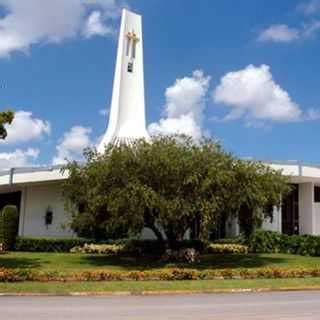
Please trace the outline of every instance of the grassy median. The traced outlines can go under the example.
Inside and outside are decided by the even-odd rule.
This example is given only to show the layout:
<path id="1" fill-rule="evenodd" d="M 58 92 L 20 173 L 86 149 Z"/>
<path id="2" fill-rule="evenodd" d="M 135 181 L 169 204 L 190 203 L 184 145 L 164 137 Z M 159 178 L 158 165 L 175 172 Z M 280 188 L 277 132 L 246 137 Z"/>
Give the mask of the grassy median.
<path id="1" fill-rule="evenodd" d="M 164 263 L 159 259 L 152 257 L 144 257 L 112 256 L 93 254 L 48 253 L 36 253 L 12 252 L 0 256 L 0 267 L 10 268 L 31 269 L 39 271 L 53 271 L 74 272 L 86 270 L 95 270 L 106 269 L 116 271 L 149 270 L 153 270 L 165 268 L 179 267 L 197 269 L 201 270 L 208 269 L 241 268 L 263 268 L 268 267 L 273 268 L 320 267 L 320 257 L 313 257 L 283 254 L 257 254 L 239 255 L 235 254 L 223 255 L 222 254 L 216 255 L 212 254 L 208 255 L 202 255 L 200 263 L 193 264 L 175 263 Z"/>
<path id="2" fill-rule="evenodd" d="M 0 256 L 0 267 L 4 267 L 9 270 L 33 270 L 39 272 L 62 272 L 70 275 L 79 272 L 102 270 L 119 271 L 147 271 L 164 270 L 168 268 L 189 268 L 200 271 L 205 270 L 233 269 L 245 268 L 249 269 L 276 268 L 286 269 L 295 268 L 320 268 L 320 257 L 313 257 L 283 254 L 214 255 L 214 254 L 201 256 L 201 262 L 191 265 L 180 263 L 165 263 L 159 259 L 147 257 L 112 256 L 92 254 L 48 253 L 31 253 L 13 252 Z M 67 294 L 71 292 L 89 292 L 93 293 L 130 292 L 130 293 L 187 291 L 192 292 L 209 292 L 247 289 L 320 289 L 320 279 L 316 276 L 312 278 L 255 279 L 251 280 L 247 279 L 204 280 L 148 281 L 117 281 L 49 282 L 28 282 L 0 283 L 0 293 L 34 293 Z"/>
<path id="3" fill-rule="evenodd" d="M 193 292 L 213 292 L 251 289 L 254 290 L 269 289 L 273 290 L 288 289 L 320 289 L 320 278 L 305 279 L 281 279 L 237 280 L 224 280 L 192 281 L 122 281 L 100 282 L 82 282 L 60 283 L 56 282 L 44 283 L 34 282 L 12 283 L 0 283 L 0 293 L 31 293 L 54 294 L 63 294 L 87 292 L 90 293 L 128 293 L 137 294 L 148 293 Z"/>

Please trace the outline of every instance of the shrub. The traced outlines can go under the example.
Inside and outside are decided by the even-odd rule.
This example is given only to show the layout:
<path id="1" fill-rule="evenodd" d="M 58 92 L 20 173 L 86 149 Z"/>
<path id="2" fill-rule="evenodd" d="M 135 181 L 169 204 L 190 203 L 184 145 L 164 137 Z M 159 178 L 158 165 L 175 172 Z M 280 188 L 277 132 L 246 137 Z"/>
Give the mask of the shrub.
<path id="1" fill-rule="evenodd" d="M 260 229 L 258 230 L 257 230 L 251 235 L 247 241 L 251 252 L 258 253 L 274 253 L 281 252 L 281 240 L 282 236 L 281 234 L 277 232 L 267 231 Z"/>
<path id="2" fill-rule="evenodd" d="M 242 244 L 244 241 L 243 237 L 239 236 L 239 237 L 230 238 L 226 238 L 218 239 L 214 240 L 214 243 L 219 244 Z"/>
<path id="3" fill-rule="evenodd" d="M 320 236 L 302 235 L 303 236 L 295 235 L 290 236 L 270 231 L 258 230 L 247 240 L 247 244 L 249 247 L 249 251 L 256 253 L 284 253 L 304 255 L 315 256 L 320 256 Z"/>
<path id="4" fill-rule="evenodd" d="M 18 237 L 16 241 L 15 247 L 16 251 L 41 252 L 69 252 L 73 247 L 80 246 L 85 245 L 83 244 L 87 243 L 91 241 L 87 239 L 77 238 L 40 238 Z"/>
<path id="5" fill-rule="evenodd" d="M 248 247 L 244 245 L 238 244 L 217 244 L 213 243 L 215 244 L 210 244 L 206 247 L 205 251 L 206 253 L 221 254 L 247 254 L 248 252 Z"/>
<path id="6" fill-rule="evenodd" d="M 172 268 L 148 271 L 115 271 L 103 269 L 91 271 L 82 271 L 73 273 L 52 271 L 41 271 L 26 269 L 12 269 L 0 268 L 0 282 L 38 281 L 42 282 L 57 281 L 117 281 L 121 280 L 138 281 L 146 281 L 150 280 L 163 281 L 196 280 L 212 280 L 235 279 L 270 279 L 293 278 L 299 278 L 320 277 L 320 268 L 269 268 L 247 269 L 216 269 L 202 270 L 179 268 Z"/>
<path id="7" fill-rule="evenodd" d="M 125 252 L 125 245 L 118 244 L 84 244 L 84 246 L 78 246 L 74 247 L 69 251 L 72 253 L 81 253 L 100 254 L 104 254 L 113 255 L 120 254 Z"/>
<path id="8" fill-rule="evenodd" d="M 193 248 L 185 248 L 177 250 L 167 249 L 161 258 L 163 261 L 167 262 L 172 261 L 170 262 L 176 261 L 188 263 L 193 263 L 200 262 L 200 256 L 198 251 L 197 251 Z"/>
<path id="9" fill-rule="evenodd" d="M 19 222 L 19 214 L 17 208 L 14 206 L 5 206 L 2 211 L 1 218 L 0 217 L 1 223 L 1 235 L 3 247 L 4 250 L 11 250 L 14 248 L 18 232 Z"/>

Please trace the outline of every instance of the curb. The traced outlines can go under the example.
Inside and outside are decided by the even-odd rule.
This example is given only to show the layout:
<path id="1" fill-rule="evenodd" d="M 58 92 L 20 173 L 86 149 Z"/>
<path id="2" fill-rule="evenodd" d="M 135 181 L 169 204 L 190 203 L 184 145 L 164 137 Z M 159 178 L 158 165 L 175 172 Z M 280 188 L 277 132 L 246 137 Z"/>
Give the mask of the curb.
<path id="1" fill-rule="evenodd" d="M 107 297 L 116 296 L 145 296 L 180 295 L 186 295 L 209 294 L 229 294 L 252 293 L 257 293 L 280 292 L 291 292 L 314 291 L 320 291 L 320 286 L 314 286 L 316 287 L 294 288 L 296 287 L 270 288 L 248 289 L 223 289 L 201 290 L 182 290 L 172 291 L 168 290 L 154 291 L 118 291 L 114 292 L 110 291 L 98 292 L 80 292 L 58 293 L 33 293 L 29 292 L 19 293 L 0 293 L 0 297 L 60 297 L 58 296 L 65 297 L 82 297 L 103 296 Z"/>

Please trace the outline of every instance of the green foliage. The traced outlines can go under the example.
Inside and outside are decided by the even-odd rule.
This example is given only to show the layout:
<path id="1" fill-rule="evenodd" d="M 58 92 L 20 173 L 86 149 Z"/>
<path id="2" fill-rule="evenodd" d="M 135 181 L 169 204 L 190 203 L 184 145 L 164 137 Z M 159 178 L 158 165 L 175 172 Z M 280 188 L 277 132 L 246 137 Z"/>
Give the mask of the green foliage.
<path id="1" fill-rule="evenodd" d="M 238 160 L 235 161 L 233 170 L 234 174 L 234 180 L 228 191 L 228 200 L 225 204 L 228 211 L 232 212 L 237 212 L 238 219 L 241 231 L 245 237 L 249 237 L 254 232 L 255 228 L 260 226 L 263 220 L 268 217 L 272 219 L 274 206 L 279 207 L 281 202 L 281 197 L 284 196 L 291 191 L 288 178 L 283 176 L 280 171 L 273 170 L 270 166 L 265 165 L 259 162 Z"/>
<path id="2" fill-rule="evenodd" d="M 15 248 L 16 251 L 35 252 L 69 252 L 71 248 L 83 245 L 91 241 L 87 239 L 75 238 L 41 238 L 21 237 L 17 237 Z"/>
<path id="3" fill-rule="evenodd" d="M 125 247 L 124 245 L 116 244 L 84 244 L 86 245 L 73 247 L 70 251 L 72 253 L 79 253 L 98 254 L 115 255 L 124 253 L 125 251 Z"/>
<path id="4" fill-rule="evenodd" d="M 92 238 L 98 240 L 139 234 L 145 226 L 152 230 L 160 242 L 164 243 L 164 238 L 168 239 L 169 246 L 173 248 L 181 241 L 188 230 L 192 230 L 194 226 L 199 226 L 193 234 L 194 238 L 206 240 L 210 230 L 217 225 L 221 217 L 237 215 L 248 236 L 253 231 L 254 225 L 263 218 L 272 214 L 270 208 L 280 205 L 280 194 L 289 191 L 287 180 L 280 173 L 260 163 L 243 161 L 224 151 L 220 145 L 212 140 L 205 140 L 195 144 L 190 138 L 179 136 L 177 137 L 157 137 L 150 144 L 143 140 L 134 142 L 131 146 L 108 147 L 103 155 L 88 149 L 85 154 L 87 158 L 85 166 L 72 161 L 63 169 L 69 172 L 69 179 L 65 181 L 63 187 L 67 210 L 71 212 L 73 217 L 71 227 L 79 236 Z"/>
<path id="5" fill-rule="evenodd" d="M 14 114 L 12 111 L 8 110 L 9 111 L 0 112 L 0 139 L 5 139 L 7 135 L 7 132 L 5 126 L 7 124 L 11 124 L 14 118 Z"/>
<path id="6" fill-rule="evenodd" d="M 318 236 L 305 235 L 301 236 L 297 235 L 287 236 L 289 235 L 282 234 L 275 232 L 261 230 L 257 230 L 248 240 L 248 244 L 251 252 L 260 253 L 286 253 L 302 255 L 315 256 L 320 256 L 320 237 Z"/>
<path id="7" fill-rule="evenodd" d="M 219 244 L 213 243 L 215 244 L 210 244 L 206 247 L 205 251 L 206 253 L 221 254 L 248 254 L 248 247 L 244 245 L 238 244 Z"/>
<path id="8" fill-rule="evenodd" d="M 237 236 L 239 237 L 229 238 L 225 238 L 214 240 L 214 243 L 219 244 L 240 244 L 244 243 L 244 238 L 241 236 Z"/>
<path id="9" fill-rule="evenodd" d="M 1 211 L 0 213 L 0 243 L 3 244 L 3 220 L 1 216 Z"/>
<path id="10" fill-rule="evenodd" d="M 3 246 L 4 250 L 10 250 L 14 249 L 15 244 L 17 235 L 18 234 L 19 220 L 19 214 L 17 208 L 14 206 L 5 206 L 2 211 L 1 214 L 0 219 L 1 221 L 0 226 L 1 238 L 0 236 Z"/>
<path id="11" fill-rule="evenodd" d="M 258 229 L 249 237 L 248 242 L 249 247 L 251 252 L 276 253 L 282 252 L 281 248 L 281 244 L 283 236 L 283 235 L 277 232 L 267 231 L 260 229 Z"/>

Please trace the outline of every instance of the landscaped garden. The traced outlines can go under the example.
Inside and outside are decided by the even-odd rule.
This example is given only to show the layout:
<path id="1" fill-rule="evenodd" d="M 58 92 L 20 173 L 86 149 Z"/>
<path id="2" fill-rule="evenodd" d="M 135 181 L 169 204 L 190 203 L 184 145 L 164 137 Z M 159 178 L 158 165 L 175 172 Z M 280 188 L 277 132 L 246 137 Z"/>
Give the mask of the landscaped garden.
<path id="1" fill-rule="evenodd" d="M 190 264 L 179 262 L 164 262 L 154 257 L 135 257 L 123 255 L 52 253 L 11 252 L 0 256 L 0 280 L 5 270 L 21 277 L 12 279 L 12 275 L 0 282 L 0 292 L 21 292 L 58 293 L 63 294 L 71 292 L 131 292 L 135 293 L 172 291 L 185 291 L 204 292 L 243 289 L 320 288 L 320 257 L 303 256 L 279 253 L 273 254 L 203 254 L 199 263 Z M 35 277 L 34 281 L 24 281 L 31 273 Z"/>
<path id="2" fill-rule="evenodd" d="M 273 207 L 280 205 L 281 196 L 291 191 L 287 180 L 280 173 L 258 162 L 243 161 L 226 152 L 214 141 L 203 141 L 197 144 L 184 137 L 158 138 L 150 144 L 140 140 L 132 146 L 109 147 L 104 154 L 98 154 L 93 150 L 86 152 L 87 160 L 85 165 L 72 162 L 65 167 L 70 177 L 63 183 L 63 192 L 66 199 L 66 205 L 72 216 L 69 227 L 80 237 L 71 239 L 33 238 L 17 237 L 19 215 L 16 207 L 8 206 L 3 209 L 0 216 L 0 241 L 3 251 L 0 255 L 0 292 L 46 292 L 65 293 L 71 291 L 128 291 L 133 292 L 173 290 L 206 290 L 241 288 L 270 288 L 320 286 L 320 237 L 306 236 L 289 236 L 259 230 L 263 219 L 272 217 Z M 240 237 L 234 239 L 214 240 L 214 234 L 225 220 L 238 218 L 242 233 Z M 156 240 L 137 240 L 145 227 L 153 231 Z M 190 239 L 186 240 L 187 233 Z"/>
<path id="3" fill-rule="evenodd" d="M 257 254 L 239 255 L 235 254 L 223 255 L 206 254 L 202 255 L 200 263 L 191 264 L 175 262 L 163 262 L 159 259 L 152 257 L 111 256 L 95 254 L 47 253 L 11 252 L 5 255 L 0 255 L 0 266 L 11 269 L 15 268 L 42 271 L 53 271 L 71 273 L 88 270 L 95 271 L 99 270 L 128 271 L 132 271 L 136 270 L 143 271 L 148 271 L 161 270 L 164 268 L 184 268 L 201 270 L 212 269 L 218 269 L 265 268 L 320 268 L 320 257 L 314 257 L 285 254 Z"/>

